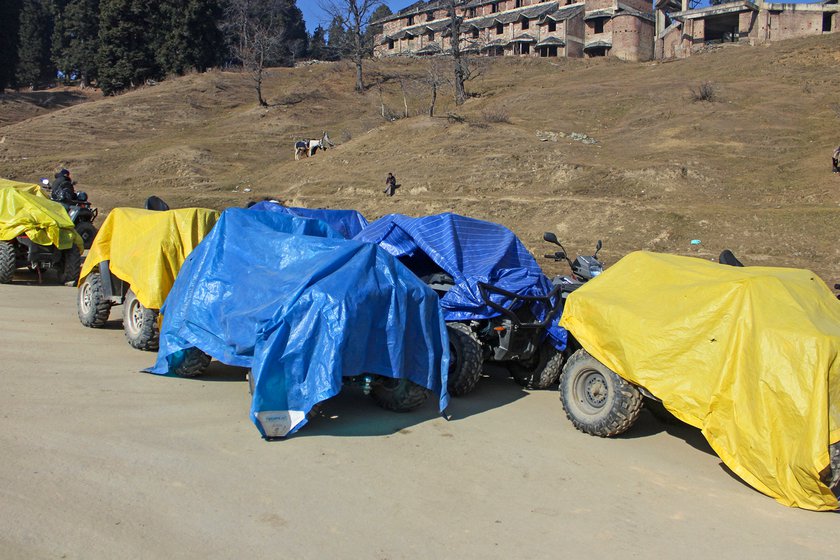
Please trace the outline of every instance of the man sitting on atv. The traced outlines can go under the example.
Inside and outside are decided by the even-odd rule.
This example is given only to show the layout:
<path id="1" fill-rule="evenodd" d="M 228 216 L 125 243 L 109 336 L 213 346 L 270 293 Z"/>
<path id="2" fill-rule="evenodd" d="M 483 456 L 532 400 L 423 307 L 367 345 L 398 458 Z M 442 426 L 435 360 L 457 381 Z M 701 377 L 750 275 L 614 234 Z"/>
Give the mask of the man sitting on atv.
<path id="1" fill-rule="evenodd" d="M 51 186 L 51 199 L 61 203 L 71 203 L 76 199 L 76 195 L 74 187 L 75 182 L 71 180 L 71 176 L 69 170 L 65 169 L 61 169 L 58 173 L 55 174 L 55 179 Z"/>

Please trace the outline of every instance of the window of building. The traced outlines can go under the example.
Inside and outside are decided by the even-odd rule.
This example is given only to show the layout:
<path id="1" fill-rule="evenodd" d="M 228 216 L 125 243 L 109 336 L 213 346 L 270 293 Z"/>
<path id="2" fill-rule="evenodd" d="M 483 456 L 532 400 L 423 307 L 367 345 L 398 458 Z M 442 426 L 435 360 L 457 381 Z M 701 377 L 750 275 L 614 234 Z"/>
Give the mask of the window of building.
<path id="1" fill-rule="evenodd" d="M 430 41 L 434 41 L 435 37 L 435 32 L 433 31 L 429 31 L 427 35 L 428 40 Z"/>
<path id="2" fill-rule="evenodd" d="M 522 55 L 526 55 L 530 53 L 530 45 L 527 43 L 516 43 L 514 46 L 514 54 Z"/>
<path id="3" fill-rule="evenodd" d="M 526 30 L 529 29 L 529 20 L 527 19 L 523 19 L 521 22 L 521 28 L 522 30 Z"/>
<path id="4" fill-rule="evenodd" d="M 390 50 L 394 49 L 394 41 L 392 40 L 388 40 L 388 49 Z"/>
<path id="5" fill-rule="evenodd" d="M 434 14 L 433 12 L 429 12 L 426 16 L 426 21 L 432 21 L 436 18 L 434 18 Z"/>
<path id="6" fill-rule="evenodd" d="M 406 25 L 409 26 L 414 24 L 414 17 L 415 16 L 411 15 L 409 16 L 408 16 Z"/>
<path id="7" fill-rule="evenodd" d="M 523 0 L 515 0 L 515 8 L 523 7 L 522 6 L 523 4 Z"/>
<path id="8" fill-rule="evenodd" d="M 499 35 L 503 34 L 504 32 L 504 25 L 501 23 L 497 23 L 496 26 L 496 34 Z"/>
<path id="9" fill-rule="evenodd" d="M 593 28 L 594 33 L 603 33 L 604 31 L 604 26 L 605 20 L 600 18 L 593 21 Z"/>
<path id="10" fill-rule="evenodd" d="M 823 12 L 822 29 L 823 32 L 832 32 L 832 12 Z"/>
<path id="11" fill-rule="evenodd" d="M 551 32 L 555 32 L 557 27 L 556 21 L 552 20 L 548 20 L 548 31 Z"/>
<path id="12" fill-rule="evenodd" d="M 499 10 L 498 4 L 497 3 L 493 3 L 490 5 L 491 13 L 497 13 Z"/>
<path id="13" fill-rule="evenodd" d="M 476 8 L 472 7 L 474 8 L 469 8 L 467 12 L 467 16 L 468 18 L 472 18 L 476 17 Z"/>
<path id="14" fill-rule="evenodd" d="M 473 28 L 472 33 L 472 38 L 474 39 L 478 39 L 479 37 L 479 29 L 477 28 Z"/>

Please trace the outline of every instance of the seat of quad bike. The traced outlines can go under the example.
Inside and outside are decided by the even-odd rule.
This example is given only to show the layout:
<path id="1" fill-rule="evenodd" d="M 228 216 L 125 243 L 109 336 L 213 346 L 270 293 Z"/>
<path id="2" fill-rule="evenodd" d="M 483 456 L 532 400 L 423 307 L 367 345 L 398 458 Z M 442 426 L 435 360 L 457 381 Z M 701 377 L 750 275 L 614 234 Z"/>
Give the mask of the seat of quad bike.
<path id="1" fill-rule="evenodd" d="M 731 250 L 726 249 L 719 255 L 719 263 L 721 264 L 733 266 L 738 267 L 744 267 L 743 263 L 735 256 Z"/>
<path id="2" fill-rule="evenodd" d="M 170 210 L 169 205 L 159 197 L 152 195 L 146 199 L 144 206 L 145 209 L 155 211 L 166 211 Z"/>

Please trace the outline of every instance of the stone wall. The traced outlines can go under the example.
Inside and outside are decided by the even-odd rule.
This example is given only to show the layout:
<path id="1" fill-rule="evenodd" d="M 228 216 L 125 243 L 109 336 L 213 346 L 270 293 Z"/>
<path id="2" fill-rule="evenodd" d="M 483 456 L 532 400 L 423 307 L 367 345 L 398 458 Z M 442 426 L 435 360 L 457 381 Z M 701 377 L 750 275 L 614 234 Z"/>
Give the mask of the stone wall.
<path id="1" fill-rule="evenodd" d="M 646 61 L 651 59 L 653 55 L 653 23 L 636 17 L 619 13 L 611 20 L 612 44 L 610 54 L 622 60 L 635 61 Z"/>

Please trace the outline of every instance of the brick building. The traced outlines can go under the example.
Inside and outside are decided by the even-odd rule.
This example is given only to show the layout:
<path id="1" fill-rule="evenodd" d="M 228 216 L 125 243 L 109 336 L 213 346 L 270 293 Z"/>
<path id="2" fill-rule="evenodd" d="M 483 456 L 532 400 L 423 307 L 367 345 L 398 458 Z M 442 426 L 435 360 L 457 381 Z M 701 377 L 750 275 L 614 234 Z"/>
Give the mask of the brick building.
<path id="1" fill-rule="evenodd" d="M 624 60 L 643 61 L 653 59 L 655 21 L 651 0 L 559 0 L 551 1 L 529 0 L 456 0 L 456 9 L 463 18 L 459 45 L 461 50 L 488 56 L 577 57 L 613 56 Z M 397 55 L 431 55 L 441 53 L 451 48 L 446 2 L 431 0 L 414 4 L 393 15 L 374 22 L 383 24 L 383 32 L 375 38 L 374 55 L 379 57 Z"/>
<path id="2" fill-rule="evenodd" d="M 800 4 L 755 2 L 744 0 L 724 3 L 696 9 L 688 9 L 687 0 L 656 0 L 656 35 L 655 52 L 656 58 L 685 58 L 707 45 L 724 42 L 745 42 L 751 45 L 791 38 L 835 32 L 840 28 L 840 6 L 836 0 Z"/>

